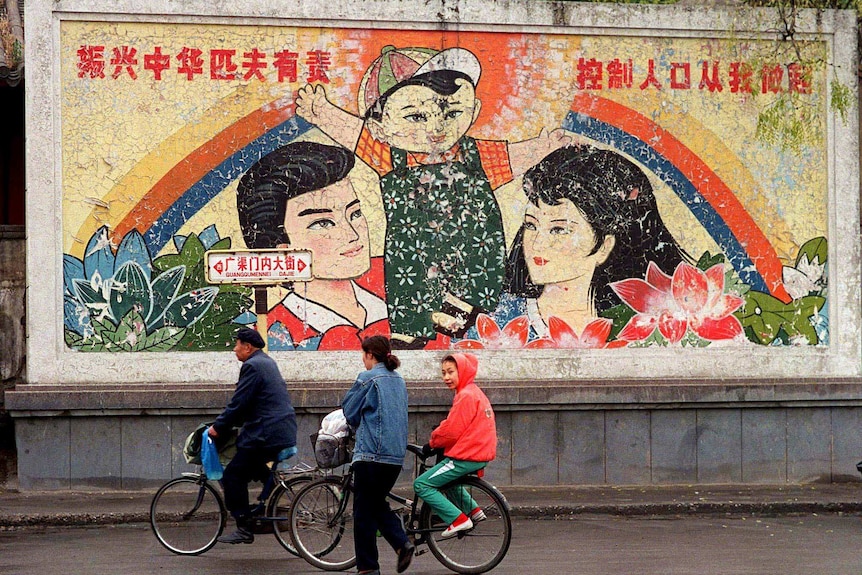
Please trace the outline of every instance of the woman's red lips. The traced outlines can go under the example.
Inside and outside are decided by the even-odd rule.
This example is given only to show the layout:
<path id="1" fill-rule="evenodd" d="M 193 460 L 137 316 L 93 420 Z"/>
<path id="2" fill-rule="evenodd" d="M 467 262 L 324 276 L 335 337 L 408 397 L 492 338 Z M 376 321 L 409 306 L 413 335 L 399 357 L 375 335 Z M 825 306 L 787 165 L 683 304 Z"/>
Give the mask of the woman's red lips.
<path id="1" fill-rule="evenodd" d="M 342 252 L 340 255 L 348 257 L 353 257 L 357 255 L 363 251 L 364 247 L 364 246 L 360 245 L 349 250 Z"/>
<path id="2" fill-rule="evenodd" d="M 535 264 L 539 266 L 542 266 L 548 263 L 548 260 L 540 257 L 534 257 L 533 259 Z"/>

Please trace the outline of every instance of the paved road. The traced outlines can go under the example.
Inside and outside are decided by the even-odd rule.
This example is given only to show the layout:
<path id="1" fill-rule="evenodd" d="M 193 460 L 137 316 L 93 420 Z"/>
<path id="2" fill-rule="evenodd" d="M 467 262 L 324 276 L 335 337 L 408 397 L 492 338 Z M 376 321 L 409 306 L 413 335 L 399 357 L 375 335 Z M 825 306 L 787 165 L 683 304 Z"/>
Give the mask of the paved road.
<path id="1" fill-rule="evenodd" d="M 854 515 L 811 515 L 774 518 L 737 516 L 724 518 L 702 517 L 625 518 L 609 516 L 584 516 L 571 520 L 517 520 L 510 553 L 493 573 L 499 575 L 644 575 L 862 575 L 862 518 Z M 200 557 L 177 557 L 161 548 L 145 524 L 91 528 L 58 528 L 0 532 L 0 573 L 12 575 L 59 573 L 66 575 L 116 574 L 131 575 L 202 575 L 273 574 L 309 575 L 323 573 L 285 552 L 271 536 L 260 536 L 255 544 L 233 547 L 220 545 Z M 442 575 L 449 573 L 428 553 L 416 558 L 408 572 L 417 575 Z M 383 573 L 394 573 L 394 557 L 386 553 Z"/>

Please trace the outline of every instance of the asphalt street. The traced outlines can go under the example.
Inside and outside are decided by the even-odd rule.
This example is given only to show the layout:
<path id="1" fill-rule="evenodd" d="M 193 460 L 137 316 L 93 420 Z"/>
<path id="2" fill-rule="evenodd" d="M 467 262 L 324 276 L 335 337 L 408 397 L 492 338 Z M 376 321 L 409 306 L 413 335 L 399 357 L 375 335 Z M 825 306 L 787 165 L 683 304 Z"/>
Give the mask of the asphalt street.
<path id="1" fill-rule="evenodd" d="M 510 553 L 492 573 L 500 575 L 555 575 L 562 574 L 595 575 L 859 575 L 862 571 L 862 517 L 855 514 L 806 514 L 772 517 L 750 515 L 631 517 L 604 515 L 585 515 L 566 520 L 516 519 Z M 15 575 L 62 573 L 66 575 L 116 574 L 133 575 L 222 575 L 287 573 L 301 575 L 322 573 L 300 559 L 285 552 L 271 535 L 259 535 L 254 544 L 235 546 L 219 545 L 200 557 L 177 557 L 160 546 L 145 523 L 91 527 L 20 528 L 0 532 L 0 573 Z M 449 572 L 429 553 L 416 557 L 408 573 L 419 575 L 443 575 Z M 381 546 L 383 574 L 394 573 L 394 556 Z"/>

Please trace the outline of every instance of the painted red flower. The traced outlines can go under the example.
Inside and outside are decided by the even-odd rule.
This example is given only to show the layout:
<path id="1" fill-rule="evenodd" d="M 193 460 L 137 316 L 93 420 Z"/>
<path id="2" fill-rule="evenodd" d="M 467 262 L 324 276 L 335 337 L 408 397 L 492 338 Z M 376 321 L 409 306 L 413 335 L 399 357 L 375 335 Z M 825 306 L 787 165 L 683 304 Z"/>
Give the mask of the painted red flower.
<path id="1" fill-rule="evenodd" d="M 494 320 L 486 314 L 478 314 L 476 324 L 479 340 L 465 339 L 457 342 L 453 345 L 457 349 L 517 349 L 524 348 L 529 334 L 529 319 L 525 316 L 520 316 L 512 320 L 501 330 Z"/>
<path id="2" fill-rule="evenodd" d="M 619 334 L 618 339 L 629 341 L 641 341 L 650 336 L 656 328 L 670 343 L 677 343 L 683 338 L 689 328 L 704 340 L 715 341 L 732 339 L 742 333 L 742 325 L 732 313 L 745 303 L 741 297 L 724 293 L 724 264 L 717 264 L 704 272 L 684 262 L 678 265 L 672 277 L 665 274 L 651 261 L 644 280 L 632 278 L 611 284 L 612 288 L 620 298 L 636 312 Z"/>
<path id="3" fill-rule="evenodd" d="M 594 320 L 585 326 L 580 336 L 563 320 L 552 315 L 548 321 L 550 338 L 541 338 L 528 343 L 526 347 L 532 349 L 540 348 L 585 349 L 617 348 L 626 346 L 628 342 L 623 340 L 607 341 L 612 327 L 612 320 L 604 318 Z"/>

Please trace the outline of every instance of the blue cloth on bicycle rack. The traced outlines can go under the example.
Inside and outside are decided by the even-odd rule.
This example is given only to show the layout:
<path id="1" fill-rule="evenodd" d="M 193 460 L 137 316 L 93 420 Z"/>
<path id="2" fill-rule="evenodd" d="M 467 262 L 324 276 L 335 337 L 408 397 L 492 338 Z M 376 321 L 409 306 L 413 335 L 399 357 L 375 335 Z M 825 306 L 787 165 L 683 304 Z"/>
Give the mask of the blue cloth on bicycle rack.
<path id="1" fill-rule="evenodd" d="M 297 454 L 298 450 L 297 446 L 288 447 L 283 449 L 277 454 L 276 459 L 276 463 L 279 463 L 288 459 L 292 457 Z"/>
<path id="2" fill-rule="evenodd" d="M 201 458 L 203 467 L 208 479 L 213 480 L 221 480 L 222 478 L 224 469 L 219 458 L 219 455 L 214 442 L 208 431 L 204 433 L 201 449 Z"/>

